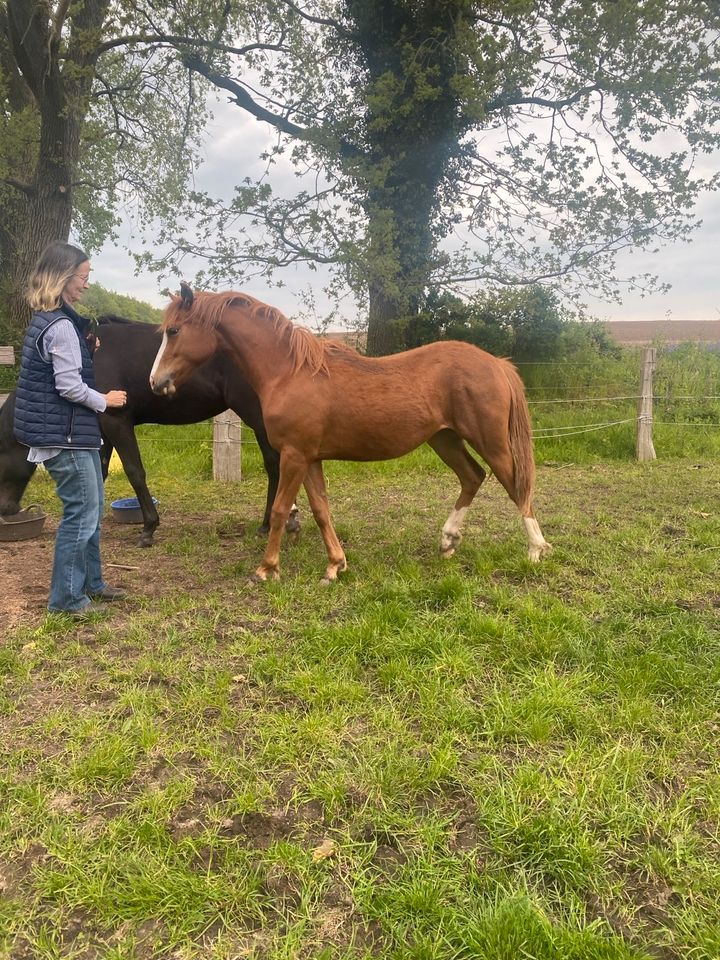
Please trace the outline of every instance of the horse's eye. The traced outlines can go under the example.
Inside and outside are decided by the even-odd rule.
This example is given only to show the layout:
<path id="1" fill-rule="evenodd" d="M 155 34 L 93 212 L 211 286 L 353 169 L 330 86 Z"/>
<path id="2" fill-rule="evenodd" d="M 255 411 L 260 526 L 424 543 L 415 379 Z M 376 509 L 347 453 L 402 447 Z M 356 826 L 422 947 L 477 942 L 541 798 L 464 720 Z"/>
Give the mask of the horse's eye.
<path id="1" fill-rule="evenodd" d="M 179 332 L 178 328 L 173 327 L 171 328 L 167 328 L 165 332 L 168 337 L 172 337 L 176 336 Z"/>

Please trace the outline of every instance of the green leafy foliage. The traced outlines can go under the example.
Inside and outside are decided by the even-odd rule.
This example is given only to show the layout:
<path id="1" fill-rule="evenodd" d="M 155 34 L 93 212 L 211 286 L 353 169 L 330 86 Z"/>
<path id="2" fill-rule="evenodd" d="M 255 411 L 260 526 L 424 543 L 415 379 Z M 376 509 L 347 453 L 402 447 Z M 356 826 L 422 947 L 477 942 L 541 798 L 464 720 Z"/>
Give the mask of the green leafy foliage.
<path id="1" fill-rule="evenodd" d="M 203 78 L 190 78 L 176 51 L 148 31 L 148 16 L 172 15 L 173 4 L 129 5 L 107 0 L 86 0 L 82 4 L 29 5 L 19 0 L 1 0 L 0 5 L 0 304 L 14 338 L 18 338 L 28 317 L 23 295 L 28 275 L 46 242 L 71 236 L 91 253 L 116 232 L 120 204 L 144 222 L 161 215 L 179 201 L 196 166 L 199 136 L 206 116 Z"/>
<path id="2" fill-rule="evenodd" d="M 99 283 L 91 283 L 78 307 L 82 315 L 95 318 L 103 314 L 115 314 L 134 321 L 158 324 L 162 319 L 162 311 L 144 302 L 130 296 L 120 294 L 107 290 Z M 19 370 L 17 362 L 15 366 L 0 366 L 0 393 L 7 393 L 15 387 Z M 3 324 L 2 315 L 0 315 L 0 344 L 16 346 L 16 361 L 19 361 L 19 349 L 21 342 L 21 336 L 15 339 L 16 333 L 8 323 Z"/>
<path id="3" fill-rule="evenodd" d="M 82 313 L 87 316 L 97 317 L 103 314 L 116 314 L 132 321 L 159 324 L 162 319 L 162 310 L 130 296 L 107 290 L 101 285 L 97 283 L 92 283 L 84 294 L 80 308 Z"/>
<path id="4" fill-rule="evenodd" d="M 450 294 L 432 291 L 427 295 L 417 316 L 409 321 L 405 331 L 406 347 L 412 347 L 438 340 L 460 340 L 472 343 L 498 356 L 508 356 L 518 362 L 562 361 L 585 351 L 600 357 L 619 352 L 601 323 L 578 320 L 564 308 L 558 296 L 546 287 L 536 286 L 487 293 L 468 302 Z"/>

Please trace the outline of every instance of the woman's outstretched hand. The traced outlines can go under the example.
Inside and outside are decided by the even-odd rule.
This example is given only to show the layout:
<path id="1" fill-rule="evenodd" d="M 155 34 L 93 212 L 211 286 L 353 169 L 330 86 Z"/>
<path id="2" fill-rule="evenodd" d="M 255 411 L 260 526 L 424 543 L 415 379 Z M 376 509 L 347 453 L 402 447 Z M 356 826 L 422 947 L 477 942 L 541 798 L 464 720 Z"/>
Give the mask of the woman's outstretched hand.
<path id="1" fill-rule="evenodd" d="M 112 390 L 105 394 L 106 404 L 108 408 L 120 408 L 126 405 L 127 401 L 127 392 L 123 390 Z"/>

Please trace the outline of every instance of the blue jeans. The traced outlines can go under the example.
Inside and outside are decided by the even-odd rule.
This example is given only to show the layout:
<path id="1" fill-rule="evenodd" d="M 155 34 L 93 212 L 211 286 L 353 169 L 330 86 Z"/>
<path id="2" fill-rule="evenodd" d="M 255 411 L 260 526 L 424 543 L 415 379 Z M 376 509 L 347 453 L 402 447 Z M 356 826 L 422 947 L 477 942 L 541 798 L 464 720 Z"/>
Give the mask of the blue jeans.
<path id="1" fill-rule="evenodd" d="M 45 467 L 55 482 L 57 493 L 63 505 L 63 516 L 57 530 L 48 609 L 52 611 L 68 611 L 79 610 L 91 603 L 88 594 L 100 592 L 106 585 L 102 579 L 100 553 L 100 528 L 104 499 L 104 487 L 98 450 L 64 450 L 59 454 L 45 462 Z"/>

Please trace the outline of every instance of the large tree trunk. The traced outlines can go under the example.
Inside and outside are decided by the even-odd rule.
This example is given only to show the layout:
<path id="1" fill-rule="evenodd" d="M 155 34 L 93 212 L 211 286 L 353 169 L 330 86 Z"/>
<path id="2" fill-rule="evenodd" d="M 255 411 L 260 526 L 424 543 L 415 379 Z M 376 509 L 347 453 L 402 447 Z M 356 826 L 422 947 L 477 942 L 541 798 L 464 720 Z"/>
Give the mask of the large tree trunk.
<path id="1" fill-rule="evenodd" d="M 25 211 L 15 239 L 16 247 L 10 274 L 9 315 L 13 338 L 21 337 L 29 316 L 25 295 L 29 275 L 44 247 L 51 242 L 68 239 L 72 220 L 73 188 L 78 162 L 82 126 L 87 112 L 89 95 L 95 74 L 97 42 L 110 0 L 86 0 L 72 11 L 72 20 L 65 23 L 71 5 L 62 6 L 51 18 L 51 8 L 45 4 L 23 0 L 7 0 L 7 15 L 0 19 L 0 26 L 6 34 L 5 48 L 11 50 L 18 70 L 33 98 L 40 118 L 40 140 L 36 166 L 29 181 L 18 182 L 15 188 L 26 196 Z"/>
<path id="2" fill-rule="evenodd" d="M 362 51 L 368 78 L 368 112 L 365 128 L 368 144 L 365 169 L 354 160 L 355 175 L 367 190 L 369 304 L 368 353 L 376 355 L 404 348 L 403 328 L 417 311 L 429 282 L 438 236 L 437 215 L 441 184 L 461 152 L 459 110 L 452 82 L 459 70 L 451 41 L 465 5 L 464 0 L 450 0 L 442 4 L 409 4 L 403 0 L 346 0 L 346 8 L 355 25 L 355 40 Z"/>
<path id="3" fill-rule="evenodd" d="M 431 269 L 432 237 L 430 231 L 430 210 L 421 203 L 411 206 L 407 204 L 390 204 L 390 191 L 386 191 L 385 207 L 376 202 L 367 210 L 370 241 L 369 247 L 368 314 L 367 355 L 378 356 L 397 352 L 405 348 L 405 329 L 410 319 L 417 314 Z M 431 199 L 432 187 L 426 191 L 415 190 L 416 194 L 424 193 Z M 392 199 L 397 202 L 398 194 L 395 189 Z M 374 192 L 375 201 L 382 199 Z"/>
<path id="4" fill-rule="evenodd" d="M 45 182 L 29 200 L 24 219 L 23 228 L 16 251 L 8 307 L 8 318 L 14 340 L 20 339 L 31 314 L 25 297 L 29 275 L 41 252 L 48 243 L 57 240 L 67 241 L 72 220 L 72 203 L 69 189 L 65 195 L 60 189 L 61 185 L 52 186 Z"/>
<path id="5" fill-rule="evenodd" d="M 13 328 L 18 331 L 23 330 L 29 318 L 29 311 L 25 298 L 28 277 L 44 247 L 54 241 L 67 241 L 71 227 L 73 182 L 78 158 L 82 114 L 69 104 L 60 87 L 56 86 L 47 92 L 40 106 L 41 122 L 39 155 L 33 184 L 28 193 L 28 203 L 18 240 L 10 300 L 10 317 Z"/>
<path id="6" fill-rule="evenodd" d="M 390 298 L 381 285 L 371 283 L 369 288 L 368 321 L 366 353 L 371 356 L 381 356 L 397 352 L 402 349 L 403 343 L 401 321 L 403 308 L 397 299 Z"/>
<path id="7" fill-rule="evenodd" d="M 435 251 L 435 240 L 432 227 L 436 196 L 444 171 L 444 164 L 436 162 L 434 145 L 416 146 L 400 147 L 400 155 L 408 158 L 397 164 L 393 174 L 380 189 L 372 190 L 366 208 L 369 242 L 369 299 L 367 353 L 374 356 L 397 352 L 405 348 L 405 330 L 409 321 L 417 314 L 429 283 Z"/>

